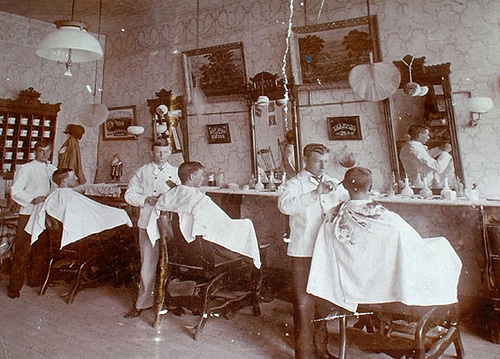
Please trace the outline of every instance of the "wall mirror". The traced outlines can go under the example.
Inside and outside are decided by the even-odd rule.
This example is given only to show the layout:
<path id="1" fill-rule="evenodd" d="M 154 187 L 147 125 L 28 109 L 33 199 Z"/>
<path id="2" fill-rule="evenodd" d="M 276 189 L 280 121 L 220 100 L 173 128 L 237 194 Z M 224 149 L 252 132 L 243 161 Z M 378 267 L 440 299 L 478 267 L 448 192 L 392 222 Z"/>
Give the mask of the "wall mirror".
<path id="1" fill-rule="evenodd" d="M 165 88 L 155 93 L 156 98 L 147 100 L 147 104 L 150 110 L 152 120 L 153 132 L 153 141 L 164 140 L 168 142 L 172 148 L 172 153 L 182 153 L 184 161 L 189 161 L 188 131 L 186 113 L 186 105 L 184 96 L 173 96 L 171 91 L 167 91 Z"/>
<path id="2" fill-rule="evenodd" d="M 458 144 L 454 112 L 452 101 L 452 92 L 449 78 L 450 70 L 450 63 L 446 63 L 428 66 L 424 65 L 425 57 L 416 58 L 407 54 L 401 61 L 393 61 L 401 73 L 401 80 L 400 87 L 390 99 L 386 101 L 386 106 L 385 110 L 387 123 L 389 146 L 392 170 L 397 181 L 402 181 L 405 177 L 404 168 L 399 157 L 401 149 L 408 139 L 408 130 L 412 124 L 423 124 L 429 128 L 430 138 L 426 144 L 429 149 L 442 146 L 448 142 L 451 146 L 452 163 L 450 161 L 455 178 L 449 178 L 451 184 L 457 177 L 464 182 L 462 163 Z M 432 182 L 435 187 L 443 178 L 439 178 L 438 183 Z M 447 174 L 443 173 L 435 176 L 443 176 Z"/>
<path id="3" fill-rule="evenodd" d="M 275 75 L 267 72 L 261 72 L 253 77 L 247 87 L 247 97 L 250 108 L 252 151 L 252 170 L 256 177 L 259 172 L 263 181 L 268 181 L 272 171 L 277 179 L 281 179 L 284 172 L 288 179 L 296 174 L 297 168 L 295 164 L 299 163 L 297 147 L 299 133 L 295 113 L 294 103 L 289 93 L 286 99 L 284 82 Z"/>

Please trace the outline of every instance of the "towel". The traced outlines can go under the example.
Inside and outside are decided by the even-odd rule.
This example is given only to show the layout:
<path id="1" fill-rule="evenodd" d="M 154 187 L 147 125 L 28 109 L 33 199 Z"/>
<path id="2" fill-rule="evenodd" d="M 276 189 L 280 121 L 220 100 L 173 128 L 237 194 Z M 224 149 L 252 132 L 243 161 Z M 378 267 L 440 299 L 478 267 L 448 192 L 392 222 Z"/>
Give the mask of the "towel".
<path id="1" fill-rule="evenodd" d="M 46 213 L 55 218 L 63 223 L 63 231 L 61 241 L 61 248 L 88 236 L 105 230 L 114 228 L 124 224 L 131 227 L 132 223 L 128 215 L 125 210 L 101 204 L 90 199 L 70 188 L 59 188 L 50 194 L 45 201 L 36 205 L 24 230 L 31 235 L 31 243 L 35 243 L 39 236 L 45 229 L 45 225 Z"/>
<path id="2" fill-rule="evenodd" d="M 440 237 L 423 239 L 414 229 L 397 214 L 374 202 L 368 201 L 351 200 L 344 203 L 333 222 L 326 221 L 321 225 L 314 248 L 307 291 L 350 311 L 355 311 L 359 304 L 401 302 L 405 304 L 422 306 L 451 304 L 457 302 L 457 289 L 461 266 L 460 259 L 446 238 Z"/>
<path id="3" fill-rule="evenodd" d="M 260 269 L 261 263 L 258 242 L 253 224 L 250 219 L 232 219 L 216 204 L 206 195 L 197 188 L 182 185 L 173 188 L 161 195 L 149 220 L 147 228 L 148 235 L 153 246 L 160 236 L 157 223 L 160 211 L 170 211 L 179 213 L 180 230 L 188 243 L 193 241 L 197 235 L 201 235 L 206 240 L 215 243 L 235 252 L 253 259 L 254 266 Z"/>

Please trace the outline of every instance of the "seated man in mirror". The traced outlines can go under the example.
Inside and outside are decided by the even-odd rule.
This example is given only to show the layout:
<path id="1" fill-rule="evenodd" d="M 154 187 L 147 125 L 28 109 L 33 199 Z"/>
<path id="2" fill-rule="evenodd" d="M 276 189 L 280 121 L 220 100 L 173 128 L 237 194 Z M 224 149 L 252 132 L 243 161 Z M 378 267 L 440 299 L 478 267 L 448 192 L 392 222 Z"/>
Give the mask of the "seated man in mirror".
<path id="1" fill-rule="evenodd" d="M 79 186 L 79 182 L 78 178 L 73 170 L 68 168 L 59 168 L 52 174 L 52 179 L 59 187 L 49 195 L 44 202 L 36 205 L 34 210 L 24 230 L 31 235 L 31 242 L 34 243 L 45 229 L 46 213 L 63 223 L 64 230 L 61 240 L 61 248 L 67 245 L 93 234 L 124 225 L 132 227 L 132 223 L 128 215 L 125 210 L 101 204 L 81 194 L 76 190 L 83 190 L 90 185 L 87 184 Z"/>
<path id="2" fill-rule="evenodd" d="M 286 179 L 288 180 L 296 175 L 295 156 L 295 130 L 288 130 L 285 135 L 285 140 L 282 144 L 282 167 L 286 174 Z"/>
<path id="3" fill-rule="evenodd" d="M 415 124 L 409 127 L 409 134 L 410 138 L 401 150 L 399 156 L 404 168 L 404 170 L 409 179 L 411 185 L 415 185 L 414 184 L 420 174 L 422 180 L 427 178 L 427 183 L 431 185 L 434 173 L 438 174 L 440 182 L 444 177 L 448 177 L 450 184 L 455 182 L 454 167 L 452 157 L 449 152 L 451 151 L 451 145 L 447 143 L 440 147 L 430 149 L 425 145 L 430 138 L 429 130 L 425 125 Z"/>
<path id="4" fill-rule="evenodd" d="M 186 241 L 190 244 L 198 236 L 202 236 L 206 240 L 221 246 L 228 250 L 242 255 L 251 258 L 256 268 L 260 268 L 261 264 L 258 242 L 252 222 L 248 219 L 232 219 L 204 193 L 199 188 L 205 180 L 205 170 L 201 162 L 183 162 L 179 167 L 178 174 L 182 184 L 178 187 L 172 182 L 166 181 L 172 188 L 159 197 L 156 206 L 156 210 L 152 214 L 147 227 L 149 238 L 155 241 L 160 237 L 157 224 L 157 219 L 160 211 L 171 211 L 179 214 L 180 229 Z"/>
<path id="5" fill-rule="evenodd" d="M 370 192 L 372 184 L 372 175 L 370 170 L 360 167 L 354 167 L 347 171 L 342 182 L 349 193 L 350 199 L 331 209 L 320 227 L 314 248 L 307 288 L 308 292 L 350 311 L 356 311 L 358 304 L 398 302 L 408 305 L 428 306 L 453 304 L 457 302 L 457 289 L 461 268 L 461 260 L 445 237 L 423 238 L 404 220 L 397 214 L 387 209 L 377 202 L 370 200 Z"/>

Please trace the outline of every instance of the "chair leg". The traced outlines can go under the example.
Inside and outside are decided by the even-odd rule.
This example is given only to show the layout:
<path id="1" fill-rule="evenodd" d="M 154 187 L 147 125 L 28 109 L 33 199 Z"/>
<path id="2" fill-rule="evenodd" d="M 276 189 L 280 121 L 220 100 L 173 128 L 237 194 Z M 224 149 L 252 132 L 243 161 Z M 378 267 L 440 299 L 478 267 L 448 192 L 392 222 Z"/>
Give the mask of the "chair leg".
<path id="1" fill-rule="evenodd" d="M 51 272 L 53 263 L 54 262 L 54 258 L 51 258 L 49 262 L 46 278 L 41 288 L 40 287 L 39 295 L 44 295 L 46 292 L 50 279 Z"/>
<path id="2" fill-rule="evenodd" d="M 457 332 L 456 337 L 453 343 L 455 348 L 457 359 L 461 359 L 465 357 L 465 353 L 463 345 L 459 328 L 457 326 Z"/>
<path id="3" fill-rule="evenodd" d="M 75 283 L 69 293 L 67 303 L 69 304 L 73 302 L 74 298 L 75 297 L 79 286 L 80 286 L 81 280 L 83 276 L 83 272 L 88 262 L 89 261 L 86 261 L 80 265 L 75 282 Z"/>
<path id="4" fill-rule="evenodd" d="M 340 336 L 339 355 L 339 359 L 345 359 L 346 357 L 347 337 L 346 329 L 347 323 L 347 316 L 341 316 L 339 320 L 339 332 Z"/>

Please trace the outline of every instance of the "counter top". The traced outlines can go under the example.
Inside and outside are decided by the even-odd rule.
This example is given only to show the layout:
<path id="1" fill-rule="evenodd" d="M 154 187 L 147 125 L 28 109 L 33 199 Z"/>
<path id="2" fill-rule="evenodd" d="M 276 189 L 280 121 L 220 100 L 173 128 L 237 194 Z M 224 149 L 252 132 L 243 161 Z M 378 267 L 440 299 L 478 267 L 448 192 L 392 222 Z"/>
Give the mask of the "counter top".
<path id="1" fill-rule="evenodd" d="M 205 193 L 224 194 L 231 195 L 231 194 L 256 196 L 277 197 L 279 196 L 279 191 L 274 191 L 264 190 L 260 191 L 253 189 L 246 190 L 240 189 L 232 189 L 228 188 L 212 187 L 203 186 L 199 189 Z"/>

